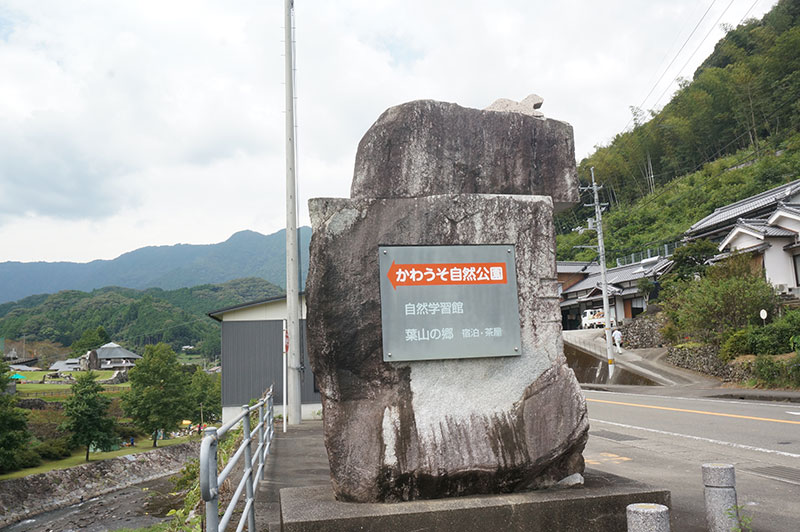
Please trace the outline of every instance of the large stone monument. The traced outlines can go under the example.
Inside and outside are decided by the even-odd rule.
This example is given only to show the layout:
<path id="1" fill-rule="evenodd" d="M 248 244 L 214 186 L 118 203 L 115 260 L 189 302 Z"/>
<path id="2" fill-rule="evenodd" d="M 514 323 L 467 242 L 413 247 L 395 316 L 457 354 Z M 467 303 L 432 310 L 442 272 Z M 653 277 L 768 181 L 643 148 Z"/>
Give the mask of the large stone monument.
<path id="1" fill-rule="evenodd" d="M 578 202 L 572 128 L 566 123 L 544 118 L 538 110 L 542 100 L 531 96 L 519 103 L 501 100 L 485 111 L 434 101 L 415 101 L 388 109 L 367 132 L 359 145 L 350 199 L 313 199 L 309 202 L 313 228 L 307 289 L 309 354 L 322 397 L 327 448 L 336 499 L 363 502 L 412 500 L 520 491 L 550 486 L 585 469 L 582 454 L 589 430 L 584 397 L 563 355 L 555 258 L 554 211 Z"/>

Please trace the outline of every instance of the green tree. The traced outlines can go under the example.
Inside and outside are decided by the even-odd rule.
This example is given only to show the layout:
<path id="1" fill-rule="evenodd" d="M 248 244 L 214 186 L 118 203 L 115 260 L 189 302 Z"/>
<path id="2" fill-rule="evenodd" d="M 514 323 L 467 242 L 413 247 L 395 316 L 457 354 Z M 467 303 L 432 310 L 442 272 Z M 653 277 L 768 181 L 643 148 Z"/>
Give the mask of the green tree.
<path id="1" fill-rule="evenodd" d="M 153 434 L 153 447 L 157 447 L 157 430 L 162 429 L 168 431 L 174 429 L 189 413 L 189 379 L 182 370 L 174 351 L 165 343 L 146 346 L 143 358 L 129 371 L 130 391 L 124 394 L 122 402 L 123 409 L 143 431 Z"/>
<path id="2" fill-rule="evenodd" d="M 95 328 L 85 330 L 79 339 L 72 343 L 71 348 L 73 356 L 78 357 L 83 355 L 88 351 L 98 348 L 111 341 L 109 336 L 102 326 L 99 326 Z"/>
<path id="3" fill-rule="evenodd" d="M 653 280 L 647 277 L 643 277 L 637 280 L 636 285 L 637 289 L 641 292 L 646 304 L 648 304 L 652 293 L 656 286 Z"/>
<path id="4" fill-rule="evenodd" d="M 203 369 L 198 367 L 192 376 L 190 388 L 190 394 L 192 406 L 192 414 L 191 418 L 195 423 L 206 422 L 212 422 L 221 419 L 222 408 L 221 405 L 221 383 L 220 374 L 208 374 Z"/>
<path id="5" fill-rule="evenodd" d="M 71 388 L 72 394 L 64 404 L 64 412 L 68 419 L 61 425 L 62 429 L 72 432 L 71 440 L 75 445 L 86 447 L 86 462 L 89 458 L 90 447 L 94 446 L 104 451 L 110 450 L 118 440 L 115 430 L 115 421 L 107 413 L 112 400 L 100 394 L 104 388 L 96 381 L 97 373 L 90 371 L 78 376 Z"/>
<path id="6" fill-rule="evenodd" d="M 199 350 L 202 356 L 208 361 L 212 362 L 218 359 L 221 354 L 221 347 L 220 330 L 214 330 L 204 336 L 202 342 L 200 343 Z"/>
<path id="7" fill-rule="evenodd" d="M 666 294 L 663 298 L 663 306 L 672 323 L 683 338 L 687 336 L 700 341 L 722 344 L 733 332 L 759 322 L 759 310 L 763 308 L 772 313 L 776 303 L 775 289 L 764 279 L 760 271 L 754 273 L 750 254 L 743 254 L 734 256 L 718 264 L 708 268 L 706 275 L 698 280 L 677 281 L 664 290 Z"/>
<path id="8" fill-rule="evenodd" d="M 17 454 L 23 449 L 30 437 L 27 427 L 27 415 L 25 411 L 15 406 L 16 398 L 6 392 L 11 380 L 8 370 L 8 366 L 0 360 L 0 473 L 14 470 L 18 468 Z"/>
<path id="9" fill-rule="evenodd" d="M 680 280 L 685 280 L 692 279 L 696 274 L 703 275 L 707 267 L 706 261 L 714 256 L 718 253 L 717 244 L 705 239 L 700 239 L 685 245 L 676 249 L 672 257 L 673 265 L 670 274 L 673 278 Z"/>

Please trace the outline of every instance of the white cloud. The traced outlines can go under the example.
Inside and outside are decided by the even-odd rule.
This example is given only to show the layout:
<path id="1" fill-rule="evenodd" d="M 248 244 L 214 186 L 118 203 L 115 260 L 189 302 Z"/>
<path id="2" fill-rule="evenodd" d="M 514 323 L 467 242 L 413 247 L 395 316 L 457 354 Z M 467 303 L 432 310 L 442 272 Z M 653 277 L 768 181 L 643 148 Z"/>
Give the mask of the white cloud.
<path id="1" fill-rule="evenodd" d="M 206 1 L 78 2 L 6 0 L 0 12 L 0 166 L 0 260 L 86 260 L 111 257 L 143 245 L 216 242 L 241 229 L 273 232 L 284 225 L 283 3 L 246 0 L 233 3 Z M 638 106 L 707 7 L 688 0 L 604 3 L 571 1 L 559 2 L 425 2 L 418 0 L 316 2 L 297 0 L 297 79 L 301 223 L 307 223 L 306 201 L 313 196 L 348 196 L 357 143 L 369 126 L 389 106 L 419 98 L 440 99 L 482 109 L 500 96 L 521 99 L 533 91 L 545 97 L 544 114 L 573 123 L 578 157 L 586 156 L 595 144 L 606 143 L 630 120 L 629 106 Z M 671 80 L 724 7 L 715 6 L 664 80 Z M 722 34 L 717 28 L 682 74 L 688 77 Z M 721 21 L 736 24 L 749 5 L 732 8 Z M 750 16 L 761 16 L 773 2 L 760 1 Z M 660 85 L 645 107 L 652 106 L 665 85 Z"/>

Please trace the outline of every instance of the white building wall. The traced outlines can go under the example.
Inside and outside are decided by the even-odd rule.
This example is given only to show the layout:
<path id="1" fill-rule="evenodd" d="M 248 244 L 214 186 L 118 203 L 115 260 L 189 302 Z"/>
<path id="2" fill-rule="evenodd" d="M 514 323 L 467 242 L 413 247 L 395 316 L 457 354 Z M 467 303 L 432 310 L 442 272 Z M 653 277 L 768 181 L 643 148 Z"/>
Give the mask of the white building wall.
<path id="1" fill-rule="evenodd" d="M 775 221 L 773 225 L 774 225 L 800 233 L 800 221 L 785 215 L 779 215 Z"/>
<path id="2" fill-rule="evenodd" d="M 759 245 L 763 243 L 762 239 L 743 233 L 739 233 L 729 244 L 730 249 L 734 250 L 738 250 L 747 248 Z"/>
<path id="3" fill-rule="evenodd" d="M 286 319 L 287 306 L 285 299 L 275 301 L 254 306 L 242 309 L 229 311 L 222 314 L 223 321 L 249 321 L 272 320 L 281 320 Z M 305 296 L 301 296 L 301 319 L 306 319 L 306 301 Z"/>
<path id="4" fill-rule="evenodd" d="M 783 246 L 789 243 L 790 239 L 767 239 L 773 245 L 764 252 L 764 265 L 766 278 L 772 285 L 785 285 L 789 288 L 797 286 L 794 273 L 794 268 L 791 254 L 783 250 Z"/>
<path id="5" fill-rule="evenodd" d="M 615 313 L 615 319 L 617 326 L 621 325 L 625 322 L 624 301 L 622 297 L 615 297 L 614 311 Z"/>

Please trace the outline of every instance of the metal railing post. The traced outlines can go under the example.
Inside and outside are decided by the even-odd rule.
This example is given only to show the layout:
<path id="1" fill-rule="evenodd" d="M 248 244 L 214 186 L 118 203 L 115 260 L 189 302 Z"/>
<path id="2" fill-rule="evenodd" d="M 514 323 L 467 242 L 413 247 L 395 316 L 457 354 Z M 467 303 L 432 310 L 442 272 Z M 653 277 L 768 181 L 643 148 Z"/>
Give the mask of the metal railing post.
<path id="1" fill-rule="evenodd" d="M 219 528 L 219 506 L 217 476 L 217 429 L 214 427 L 209 427 L 205 429 L 205 436 L 201 444 L 199 465 L 200 469 L 199 475 L 200 487 L 202 497 L 205 502 L 205 508 L 206 532 L 218 532 Z"/>
<path id="2" fill-rule="evenodd" d="M 254 495 L 252 481 L 252 455 L 250 443 L 250 422 L 249 407 L 243 404 L 242 408 L 244 415 L 242 422 L 243 428 L 244 448 L 244 470 L 243 475 L 247 477 L 245 482 L 246 494 L 246 504 L 254 500 Z M 251 503 L 247 518 L 248 522 L 248 531 L 255 531 L 255 506 Z"/>
<path id="3" fill-rule="evenodd" d="M 273 390 L 271 386 L 267 391 L 266 397 L 252 407 L 244 405 L 240 414 L 219 428 L 208 427 L 200 447 L 199 479 L 201 496 L 205 503 L 206 523 L 204 528 L 205 532 L 220 532 L 226 530 L 236 508 L 244 493 L 245 503 L 236 531 L 241 531 L 246 525 L 249 531 L 255 531 L 255 494 L 258 481 L 265 477 L 266 456 L 271 446 L 274 434 L 273 415 Z M 241 421 L 242 442 L 218 474 L 218 442 L 231 430 L 238 426 Z M 229 503 L 220 517 L 219 505 L 219 487 L 233 472 L 240 460 L 244 460 L 242 476 Z M 258 410 L 259 425 L 251 429 L 250 415 Z M 257 433 L 259 442 L 258 456 L 253 457 L 252 444 Z M 261 473 L 257 472 L 260 467 Z"/>
<path id="4" fill-rule="evenodd" d="M 259 454 L 258 461 L 261 472 L 261 478 L 257 480 L 264 480 L 266 471 L 264 466 L 266 450 L 265 434 L 266 422 L 264 413 L 265 409 L 263 403 L 261 403 L 258 410 L 259 412 Z"/>
<path id="5" fill-rule="evenodd" d="M 274 436 L 274 396 L 271 392 L 268 401 L 269 406 L 268 409 L 269 429 L 270 429 L 269 433 L 270 443 L 269 448 L 271 452 L 271 446 Z"/>

